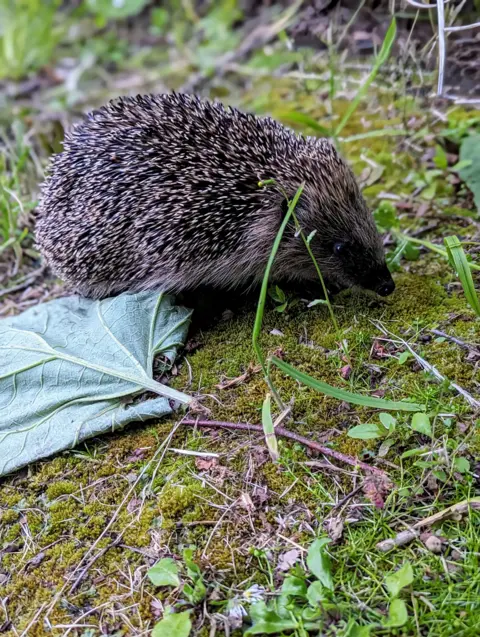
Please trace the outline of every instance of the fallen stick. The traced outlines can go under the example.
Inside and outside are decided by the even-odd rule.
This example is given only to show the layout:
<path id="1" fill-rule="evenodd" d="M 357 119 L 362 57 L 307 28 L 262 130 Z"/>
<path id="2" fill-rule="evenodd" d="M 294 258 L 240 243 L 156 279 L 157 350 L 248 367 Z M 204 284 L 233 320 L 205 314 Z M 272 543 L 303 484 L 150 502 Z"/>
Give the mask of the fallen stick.
<path id="1" fill-rule="evenodd" d="M 359 468 L 366 472 L 385 478 L 387 477 L 386 472 L 360 461 L 356 458 L 336 451 L 310 440 L 283 427 L 277 426 L 275 429 L 275 434 L 295 441 L 307 447 L 318 451 L 324 455 L 335 459 L 340 462 Z M 217 428 L 222 428 L 234 430 L 242 430 L 263 433 L 263 427 L 260 425 L 253 425 L 245 423 L 236 423 L 211 420 L 189 419 L 185 419 L 181 421 L 182 425 Z"/>
<path id="2" fill-rule="evenodd" d="M 408 543 L 420 535 L 420 529 L 431 526 L 436 523 L 448 519 L 459 519 L 471 509 L 480 509 L 480 498 L 474 498 L 462 501 L 451 506 L 446 509 L 426 518 L 416 523 L 410 528 L 397 534 L 394 538 L 390 538 L 377 543 L 376 548 L 382 552 L 386 552 L 396 547 L 402 546 Z"/>

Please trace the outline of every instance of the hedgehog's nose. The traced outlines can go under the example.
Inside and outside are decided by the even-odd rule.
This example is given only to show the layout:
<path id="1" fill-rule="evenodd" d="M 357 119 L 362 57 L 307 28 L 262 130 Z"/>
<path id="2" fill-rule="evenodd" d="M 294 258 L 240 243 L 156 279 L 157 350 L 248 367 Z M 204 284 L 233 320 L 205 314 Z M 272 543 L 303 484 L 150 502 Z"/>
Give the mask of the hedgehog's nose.
<path id="1" fill-rule="evenodd" d="M 377 294 L 378 294 L 383 297 L 387 296 L 391 294 L 392 294 L 395 289 L 395 284 L 394 282 L 391 278 L 390 280 L 382 283 L 376 290 Z"/>

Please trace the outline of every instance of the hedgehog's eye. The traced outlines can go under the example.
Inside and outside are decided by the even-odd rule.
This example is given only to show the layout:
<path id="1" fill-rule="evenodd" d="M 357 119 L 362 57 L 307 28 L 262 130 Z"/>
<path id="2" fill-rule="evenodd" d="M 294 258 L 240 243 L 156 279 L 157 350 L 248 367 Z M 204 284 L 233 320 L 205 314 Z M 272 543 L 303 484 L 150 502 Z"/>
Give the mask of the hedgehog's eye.
<path id="1" fill-rule="evenodd" d="M 346 250 L 346 244 L 342 242 L 339 242 L 334 244 L 333 249 L 335 255 L 340 257 L 344 255 Z"/>

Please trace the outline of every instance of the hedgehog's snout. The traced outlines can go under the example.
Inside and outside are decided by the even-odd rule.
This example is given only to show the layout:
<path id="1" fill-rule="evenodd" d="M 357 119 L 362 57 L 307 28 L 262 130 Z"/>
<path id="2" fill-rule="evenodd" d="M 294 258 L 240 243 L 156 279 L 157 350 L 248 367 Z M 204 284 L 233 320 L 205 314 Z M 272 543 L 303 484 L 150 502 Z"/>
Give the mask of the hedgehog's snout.
<path id="1" fill-rule="evenodd" d="M 387 281 L 381 284 L 376 290 L 377 294 L 378 294 L 383 297 L 388 296 L 394 292 L 395 288 L 395 284 L 392 278 L 390 276 L 390 280 Z"/>
<path id="2" fill-rule="evenodd" d="M 373 291 L 383 297 L 388 296 L 394 292 L 395 288 L 395 284 L 389 271 L 386 264 L 382 266 L 370 271 L 366 277 L 362 280 L 362 287 Z"/>

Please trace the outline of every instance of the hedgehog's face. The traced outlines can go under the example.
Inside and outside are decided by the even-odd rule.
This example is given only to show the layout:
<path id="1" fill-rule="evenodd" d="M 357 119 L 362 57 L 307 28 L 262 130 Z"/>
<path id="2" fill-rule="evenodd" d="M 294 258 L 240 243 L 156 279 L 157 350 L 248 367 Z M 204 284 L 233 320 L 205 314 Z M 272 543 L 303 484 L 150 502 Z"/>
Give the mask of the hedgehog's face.
<path id="1" fill-rule="evenodd" d="M 330 182 L 322 178 L 322 184 L 306 185 L 302 196 L 297 207 L 296 214 L 306 237 L 310 236 L 310 246 L 328 286 L 335 291 L 356 286 L 372 290 L 382 296 L 387 296 L 394 291 L 395 285 L 386 264 L 382 240 L 376 228 L 372 215 L 368 209 L 349 168 L 342 162 L 336 169 Z M 315 268 L 306 250 L 301 237 L 295 237 L 296 242 L 297 266 L 304 271 L 299 275 L 309 280 L 319 279 Z M 304 253 L 300 259 L 300 252 Z"/>

